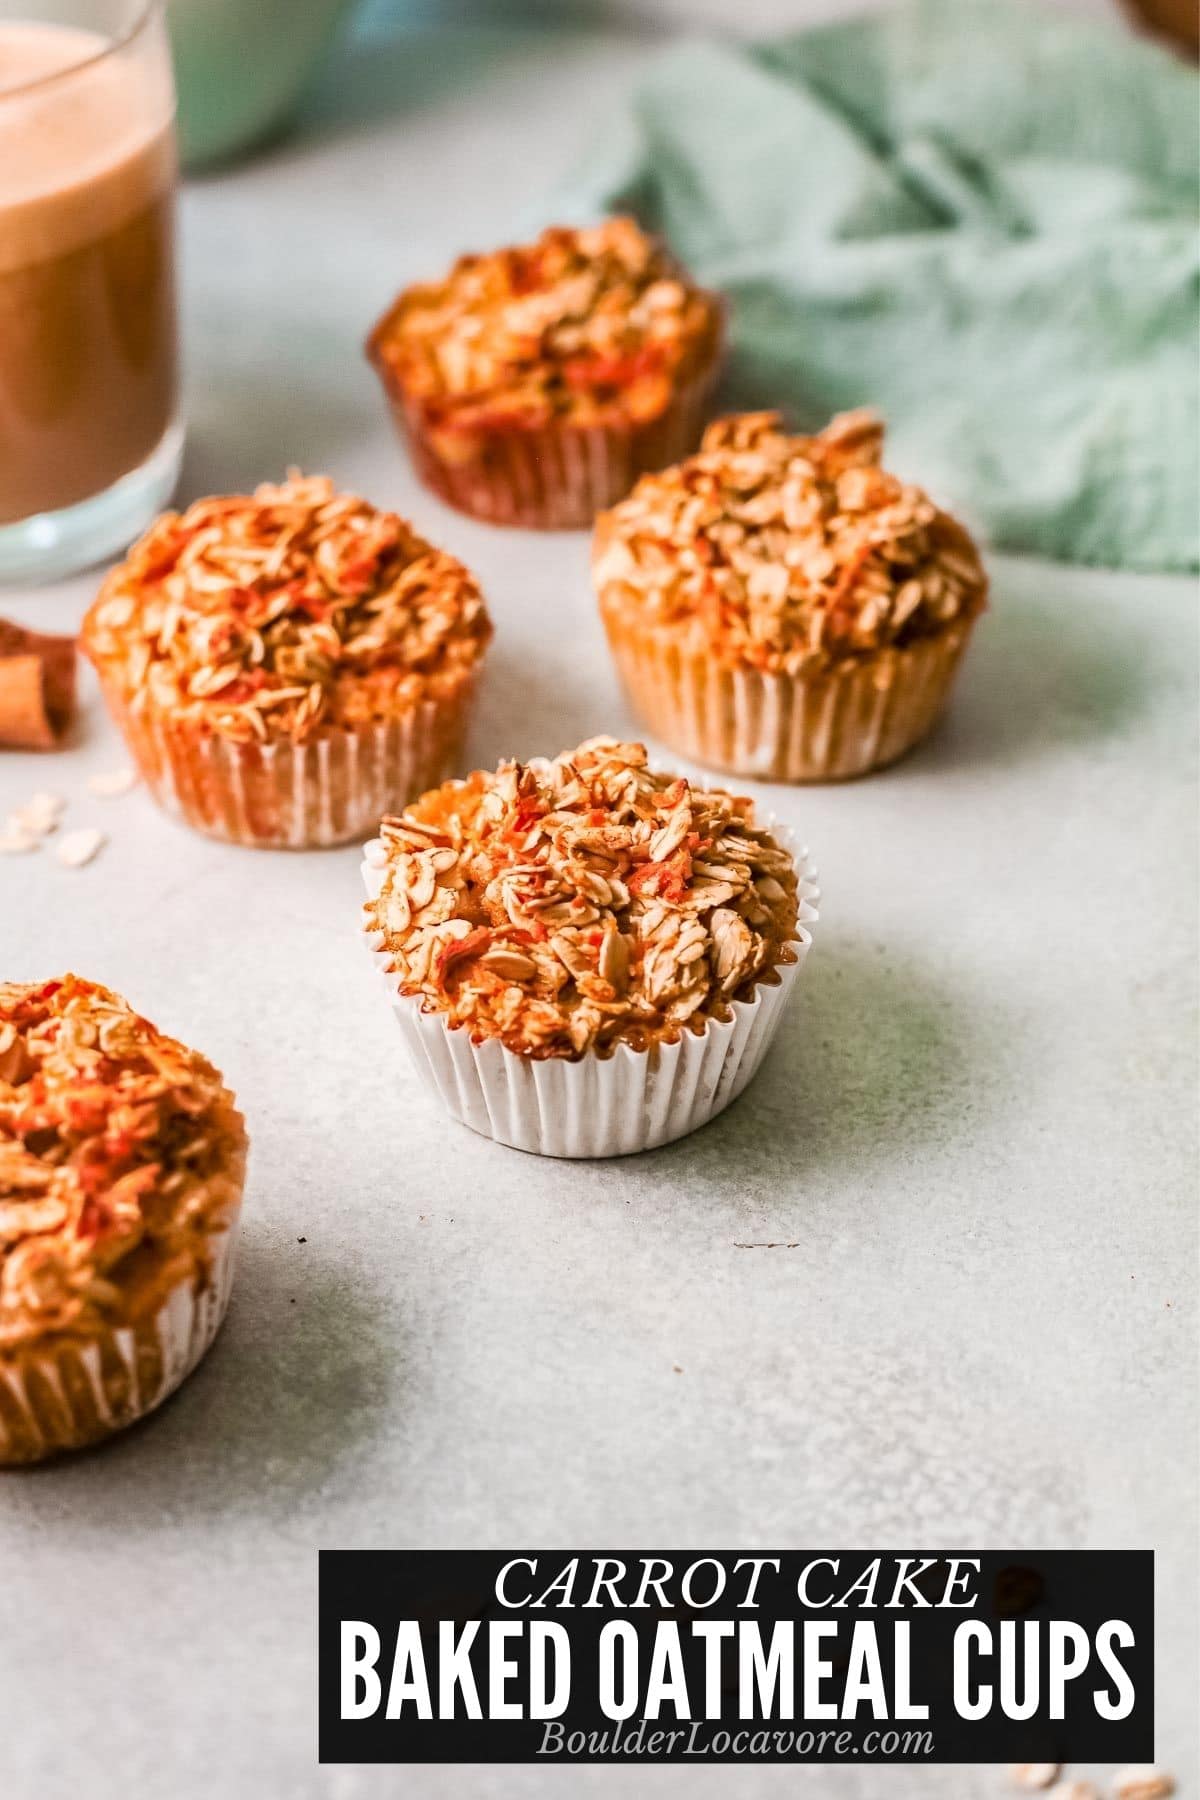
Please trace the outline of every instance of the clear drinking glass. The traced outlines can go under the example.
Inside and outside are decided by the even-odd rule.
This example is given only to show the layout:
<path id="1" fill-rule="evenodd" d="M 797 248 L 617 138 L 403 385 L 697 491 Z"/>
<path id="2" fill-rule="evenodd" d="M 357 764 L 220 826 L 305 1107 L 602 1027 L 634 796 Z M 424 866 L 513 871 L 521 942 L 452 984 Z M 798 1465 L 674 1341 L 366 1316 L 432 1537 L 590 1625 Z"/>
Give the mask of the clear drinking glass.
<path id="1" fill-rule="evenodd" d="M 123 548 L 168 499 L 178 476 L 183 434 L 179 416 L 174 278 L 175 99 L 161 0 L 0 0 L 0 580 L 45 579 L 85 566 Z"/>

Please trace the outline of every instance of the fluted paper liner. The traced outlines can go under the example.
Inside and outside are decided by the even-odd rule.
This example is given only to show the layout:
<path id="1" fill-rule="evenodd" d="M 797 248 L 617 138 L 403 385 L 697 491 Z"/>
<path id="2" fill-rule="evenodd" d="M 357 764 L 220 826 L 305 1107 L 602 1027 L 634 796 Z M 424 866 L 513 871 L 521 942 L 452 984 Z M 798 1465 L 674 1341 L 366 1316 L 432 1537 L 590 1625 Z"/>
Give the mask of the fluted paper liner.
<path id="1" fill-rule="evenodd" d="M 228 1227 L 210 1237 L 207 1277 L 199 1287 L 195 1272 L 170 1290 L 158 1311 L 138 1324 L 91 1332 L 76 1339 L 60 1333 L 58 1346 L 48 1349 L 37 1345 L 0 1354 L 0 1465 L 28 1463 L 95 1443 L 150 1413 L 176 1390 L 210 1348 L 225 1315 L 233 1283 L 239 1206 L 232 1208 Z"/>
<path id="2" fill-rule="evenodd" d="M 252 847 L 301 849 L 327 847 L 363 837 L 385 814 L 398 810 L 447 776 L 460 751 L 474 676 L 446 695 L 424 700 L 391 718 L 354 728 L 332 727 L 306 742 L 238 743 L 179 720 L 130 707 L 115 686 L 106 688 L 107 701 L 147 786 L 165 810 L 208 835 Z"/>
<path id="3" fill-rule="evenodd" d="M 368 932 L 368 944 L 381 971 L 416 1070 L 456 1119 L 483 1135 L 522 1151 L 567 1158 L 614 1157 L 660 1146 L 692 1132 L 716 1116 L 746 1088 L 770 1046 L 811 943 L 819 890 L 806 850 L 797 850 L 792 834 L 768 820 L 780 844 L 792 851 L 799 873 L 799 909 L 791 961 L 779 964 L 758 982 L 750 999 L 729 1002 L 729 1019 L 708 1019 L 700 1033 L 684 1029 L 678 1041 L 639 1051 L 621 1042 L 609 1056 L 588 1052 L 578 1059 L 522 1057 L 491 1037 L 477 1044 L 464 1026 L 452 1030 L 441 1013 L 422 1010 L 420 998 L 402 996 L 380 933 Z M 367 846 L 361 874 L 371 899 L 382 887 L 383 868 L 370 859 L 383 851 L 379 839 Z"/>
<path id="4" fill-rule="evenodd" d="M 685 651 L 666 634 L 640 628 L 616 605 L 604 606 L 602 610 L 609 643 L 632 706 L 650 732 L 678 755 L 720 770 L 762 780 L 814 783 L 854 778 L 897 761 L 929 733 L 943 709 L 974 621 L 955 621 L 931 637 L 844 662 L 830 670 L 788 675 L 720 664 L 707 655 Z"/>
<path id="5" fill-rule="evenodd" d="M 589 528 L 598 514 L 628 493 L 641 473 L 664 468 L 691 453 L 699 442 L 719 364 L 719 349 L 700 371 L 678 386 L 665 412 L 647 422 L 585 427 L 562 420 L 537 430 L 509 429 L 483 434 L 476 453 L 465 461 L 450 460 L 441 454 L 419 403 L 407 397 L 382 370 L 394 419 L 423 483 L 455 509 L 493 523 L 533 529 Z"/>

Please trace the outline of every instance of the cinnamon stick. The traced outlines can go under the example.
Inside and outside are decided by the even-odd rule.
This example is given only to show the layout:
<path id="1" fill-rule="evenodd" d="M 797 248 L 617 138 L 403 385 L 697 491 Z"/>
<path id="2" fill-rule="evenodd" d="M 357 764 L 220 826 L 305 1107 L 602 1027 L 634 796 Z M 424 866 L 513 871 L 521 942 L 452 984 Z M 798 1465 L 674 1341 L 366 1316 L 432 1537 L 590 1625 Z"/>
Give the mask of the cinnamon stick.
<path id="1" fill-rule="evenodd" d="M 75 643 L 73 637 L 37 632 L 0 619 L 0 747 L 53 750 L 61 743 L 73 719 L 75 704 Z"/>

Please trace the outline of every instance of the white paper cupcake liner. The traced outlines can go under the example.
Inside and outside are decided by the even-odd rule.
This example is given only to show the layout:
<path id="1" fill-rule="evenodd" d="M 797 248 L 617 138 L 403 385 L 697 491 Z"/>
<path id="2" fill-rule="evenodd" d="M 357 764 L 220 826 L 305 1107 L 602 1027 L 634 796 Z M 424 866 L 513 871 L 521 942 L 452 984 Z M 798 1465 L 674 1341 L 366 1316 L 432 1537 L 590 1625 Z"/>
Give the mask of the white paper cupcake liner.
<path id="1" fill-rule="evenodd" d="M 457 1120 L 483 1135 L 521 1151 L 565 1158 L 599 1158 L 629 1154 L 666 1144 L 703 1126 L 741 1094 L 759 1067 L 780 1024 L 791 990 L 808 954 L 819 894 L 815 870 L 790 833 L 768 821 L 779 842 L 791 851 L 798 867 L 800 904 L 791 961 L 777 966 L 755 989 L 751 999 L 731 1001 L 729 1019 L 710 1019 L 699 1033 L 685 1030 L 679 1040 L 642 1052 L 620 1043 L 609 1057 L 589 1053 L 575 1061 L 560 1057 L 537 1059 L 516 1054 L 493 1038 L 475 1044 L 466 1028 L 451 1029 L 439 1012 L 423 1011 L 419 1000 L 401 994 L 380 933 L 366 934 L 418 1074 Z M 362 874 L 368 895 L 374 899 L 382 885 L 385 848 L 378 838 L 366 846 Z"/>
<path id="2" fill-rule="evenodd" d="M 628 494 L 640 474 L 665 467 L 691 453 L 700 441 L 719 367 L 719 355 L 677 388 L 667 409 L 658 418 L 641 423 L 583 426 L 558 421 L 542 428 L 495 433 L 478 454 L 460 462 L 442 457 L 419 404 L 388 385 L 394 420 L 423 483 L 448 504 L 472 516 L 496 524 L 533 529 L 589 528 L 597 514 Z"/>
<path id="3" fill-rule="evenodd" d="M 328 731 L 306 743 L 241 744 L 146 712 L 132 712 L 115 693 L 109 701 L 144 780 L 161 807 L 194 828 L 223 840 L 257 848 L 323 848 L 362 838 L 386 813 L 397 810 L 445 777 L 461 746 L 473 681 L 446 697 L 424 701 L 388 720 Z"/>
<path id="4" fill-rule="evenodd" d="M 112 1328 L 50 1350 L 31 1349 L 0 1356 L 0 1466 L 33 1462 L 96 1442 L 146 1416 L 176 1390 L 209 1349 L 225 1316 L 233 1283 L 239 1218 L 235 1209 L 228 1227 L 211 1237 L 208 1279 L 199 1293 L 193 1276 L 173 1287 L 156 1313 L 134 1326 Z"/>
<path id="5" fill-rule="evenodd" d="M 609 644 L 633 708 L 650 732 L 677 754 L 713 768 L 761 780 L 819 782 L 854 779 L 898 760 L 930 733 L 943 710 L 971 631 L 971 621 L 953 624 L 934 636 L 901 648 L 889 648 L 832 670 L 789 675 L 721 665 L 643 630 L 616 605 L 602 608 Z"/>

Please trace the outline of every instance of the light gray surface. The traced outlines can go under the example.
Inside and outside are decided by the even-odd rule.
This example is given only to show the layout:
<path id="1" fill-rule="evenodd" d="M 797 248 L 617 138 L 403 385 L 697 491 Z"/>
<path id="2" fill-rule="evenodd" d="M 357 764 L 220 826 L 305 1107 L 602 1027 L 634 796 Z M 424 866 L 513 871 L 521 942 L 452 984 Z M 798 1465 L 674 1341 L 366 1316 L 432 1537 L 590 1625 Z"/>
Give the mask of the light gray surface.
<path id="1" fill-rule="evenodd" d="M 745 1099 L 694 1139 L 633 1161 L 564 1167 L 506 1152 L 445 1121 L 409 1076 L 398 1032 L 357 938 L 357 852 L 275 856 L 213 845 L 162 819 L 145 796 L 90 800 L 83 779 L 123 760 L 91 693 L 76 748 L 55 759 L 0 757 L 0 814 L 41 785 L 73 795 L 70 819 L 112 831 L 102 859 L 71 873 L 47 855 L 0 862 L 3 974 L 32 979 L 72 967 L 108 983 L 219 1062 L 240 1093 L 254 1138 L 239 1281 L 227 1327 L 207 1363 L 156 1420 L 100 1453 L 0 1485 L 0 1775 L 6 1800 L 161 1800 L 638 1794 L 971 1800 L 1006 1791 L 999 1771 L 317 1770 L 313 1721 L 316 1546 L 860 1544 L 1154 1546 L 1160 1554 L 1159 1753 L 1196 1781 L 1196 1241 L 1194 1215 L 1195 598 L 1189 584 L 1004 563 L 950 720 L 934 742 L 893 773 L 844 789 L 768 792 L 817 852 L 825 893 L 815 949 L 781 1042 Z M 513 536 L 458 519 L 421 492 L 394 447 L 358 341 L 393 287 L 472 242 L 491 242 L 575 150 L 642 52 L 613 40 L 477 34 L 349 62 L 308 138 L 188 193 L 185 214 L 193 432 L 187 491 L 229 488 L 298 462 L 401 508 L 480 570 L 498 625 L 471 758 L 552 751 L 600 729 L 630 729 L 592 612 L 583 536 Z M 0 601 L 7 614 L 72 627 L 93 583 Z"/>

